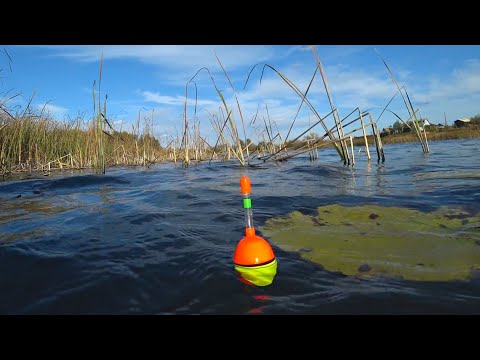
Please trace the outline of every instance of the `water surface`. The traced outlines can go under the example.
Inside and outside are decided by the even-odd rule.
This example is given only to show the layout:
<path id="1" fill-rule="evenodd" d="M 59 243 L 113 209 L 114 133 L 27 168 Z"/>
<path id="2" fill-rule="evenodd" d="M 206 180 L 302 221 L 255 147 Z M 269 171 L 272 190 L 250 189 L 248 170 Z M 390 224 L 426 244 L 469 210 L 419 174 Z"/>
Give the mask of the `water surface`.
<path id="1" fill-rule="evenodd" d="M 278 263 L 278 272 L 272 284 L 266 287 L 251 287 L 240 281 L 234 271 L 232 258 L 237 242 L 243 237 L 244 217 L 239 181 L 246 174 L 251 178 L 254 225 L 259 228 L 270 218 L 286 216 L 295 210 L 312 216 L 320 206 L 335 204 L 346 206 L 374 205 L 403 207 L 428 212 L 443 207 L 461 208 L 471 213 L 479 213 L 480 203 L 480 139 L 429 142 L 431 153 L 424 155 L 418 143 L 385 145 L 385 163 L 378 163 L 372 147 L 372 161 L 368 162 L 364 153 L 356 153 L 354 168 L 344 166 L 334 149 L 320 150 L 318 162 L 310 162 L 303 157 L 276 164 L 263 164 L 256 168 L 243 168 L 234 163 L 204 163 L 184 169 L 173 164 L 159 164 L 148 168 L 112 168 L 104 175 L 85 173 L 54 174 L 50 177 L 2 182 L 0 188 L 0 313 L 5 314 L 355 314 L 480 313 L 480 280 L 474 271 L 472 277 L 461 281 L 411 281 L 393 277 L 357 277 L 329 271 L 320 265 L 301 258 L 298 253 L 283 250 L 272 244 Z"/>

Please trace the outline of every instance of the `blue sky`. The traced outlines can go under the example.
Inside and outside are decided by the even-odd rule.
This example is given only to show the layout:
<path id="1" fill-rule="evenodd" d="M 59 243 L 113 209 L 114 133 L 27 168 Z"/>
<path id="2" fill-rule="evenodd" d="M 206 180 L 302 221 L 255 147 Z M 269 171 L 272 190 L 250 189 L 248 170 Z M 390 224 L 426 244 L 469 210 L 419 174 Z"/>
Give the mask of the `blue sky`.
<path id="1" fill-rule="evenodd" d="M 272 70 L 266 70 L 260 85 L 261 65 L 268 64 L 281 72 L 304 92 L 317 66 L 315 57 L 309 45 L 191 45 L 91 45 L 5 45 L 0 48 L 7 51 L 10 57 L 0 51 L 0 101 L 4 101 L 16 94 L 21 94 L 3 104 L 13 110 L 23 109 L 35 91 L 32 105 L 40 110 L 43 106 L 55 119 L 62 120 L 82 116 L 87 120 L 93 116 L 92 86 L 95 79 L 98 83 L 100 58 L 104 57 L 101 90 L 102 99 L 107 93 L 107 115 L 118 129 L 131 129 L 131 124 L 139 118 L 153 117 L 156 136 L 166 139 L 181 133 L 186 82 L 202 67 L 207 67 L 226 100 L 240 129 L 241 124 L 233 92 L 215 57 L 216 52 L 231 79 L 236 90 L 246 125 L 247 137 L 258 139 L 262 130 L 260 126 L 267 117 L 266 107 L 271 120 L 283 136 L 290 126 L 301 100 Z M 317 53 L 324 69 L 334 103 L 342 118 L 358 106 L 362 110 L 370 109 L 374 120 L 395 94 L 397 89 L 375 49 L 385 60 L 401 85 L 405 86 L 415 109 L 432 123 L 443 123 L 446 116 L 449 125 L 457 118 L 473 116 L 480 113 L 480 45 L 315 45 Z M 202 136 L 214 143 L 216 136 L 211 124 L 212 116 L 218 114 L 221 103 L 206 71 L 202 71 L 195 77 L 198 93 L 197 116 Z M 321 116 L 327 115 L 330 109 L 321 78 L 318 74 L 307 96 Z M 316 118 L 304 105 L 290 138 L 306 129 Z M 388 108 L 406 121 L 409 116 L 401 97 L 397 95 Z M 194 118 L 195 89 L 193 85 L 188 87 L 188 118 Z M 377 123 L 381 129 L 397 121 L 393 114 L 385 112 Z M 245 89 L 244 85 L 250 71 L 256 63 L 260 65 L 255 68 Z M 258 109 L 258 114 L 254 125 L 249 126 Z M 315 132 L 324 133 L 320 125 Z"/>

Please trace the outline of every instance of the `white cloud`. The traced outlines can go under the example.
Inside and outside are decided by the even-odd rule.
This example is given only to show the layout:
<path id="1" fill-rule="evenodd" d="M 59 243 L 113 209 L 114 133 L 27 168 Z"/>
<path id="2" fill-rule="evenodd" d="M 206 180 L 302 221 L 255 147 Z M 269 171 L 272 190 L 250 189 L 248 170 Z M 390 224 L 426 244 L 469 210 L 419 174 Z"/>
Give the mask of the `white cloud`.
<path id="1" fill-rule="evenodd" d="M 436 100 L 440 98 L 457 97 L 464 97 L 480 92 L 480 59 L 473 59 L 465 61 L 463 67 L 454 69 L 448 79 L 443 79 L 435 78 L 431 80 L 427 92 L 422 95 L 430 101 Z"/>
<path id="2" fill-rule="evenodd" d="M 356 56 L 367 50 L 370 50 L 373 57 L 373 47 L 364 45 L 315 45 L 316 51 L 320 59 L 324 66 L 339 62 L 344 63 L 349 63 Z M 314 56 L 311 47 L 309 47 L 313 60 Z"/>
<path id="3" fill-rule="evenodd" d="M 420 113 L 435 123 L 439 122 L 443 123 L 445 112 L 449 123 L 458 118 L 472 116 L 480 112 L 478 105 L 480 102 L 480 59 L 470 59 L 465 61 L 456 67 L 449 73 L 443 76 L 435 75 L 430 78 L 423 79 L 418 76 L 411 85 L 405 84 L 414 107 L 420 109 Z"/>
<path id="4" fill-rule="evenodd" d="M 79 45 L 77 46 L 47 46 L 54 51 L 54 56 L 59 56 L 79 61 L 92 62 L 99 62 L 102 52 L 105 59 L 135 59 L 146 63 L 163 66 L 171 68 L 198 69 L 202 67 L 215 68 L 219 67 L 214 51 L 216 51 L 219 58 L 228 71 L 243 66 L 252 66 L 258 62 L 263 62 L 272 58 L 274 54 L 274 50 L 272 46 L 214 45 L 106 45 L 84 46 Z"/>
<path id="5" fill-rule="evenodd" d="M 185 100 L 185 96 L 176 95 L 178 96 L 161 95 L 159 92 L 144 91 L 141 93 L 145 101 L 152 102 L 159 104 L 168 105 L 184 106 Z M 217 104 L 217 102 L 210 100 L 196 99 L 197 106 L 212 106 Z M 192 98 L 189 95 L 188 104 L 193 105 L 195 102 L 194 94 Z"/>
<path id="6" fill-rule="evenodd" d="M 328 83 L 333 93 L 344 94 L 348 95 L 353 94 L 359 99 L 366 98 L 366 99 L 378 97 L 383 98 L 391 97 L 395 92 L 395 86 L 389 78 L 382 74 L 368 73 L 361 70 L 352 70 L 348 68 L 334 67 L 329 67 L 327 70 Z"/>
<path id="7" fill-rule="evenodd" d="M 336 61 L 340 59 L 347 59 L 353 55 L 360 53 L 368 49 L 373 49 L 372 46 L 362 45 L 297 45 L 288 49 L 287 53 L 298 52 L 309 52 L 312 54 L 312 58 L 314 57 L 312 49 L 312 46 L 314 46 L 321 60 L 326 57 L 330 61 L 334 60 Z"/>
<path id="8" fill-rule="evenodd" d="M 324 72 L 329 88 L 331 95 L 340 99 L 345 96 L 350 100 L 352 94 L 360 102 L 374 98 L 383 98 L 388 99 L 395 93 L 396 89 L 387 74 L 380 71 L 374 73 L 361 70 L 353 69 L 349 66 L 343 65 L 336 65 L 324 67 Z M 265 72 L 261 85 L 259 84 L 260 70 L 258 74 L 253 74 L 246 88 L 251 90 L 251 92 L 243 96 L 251 98 L 269 96 L 286 96 L 291 95 L 296 98 L 300 99 L 288 85 L 277 75 L 273 71 L 268 69 Z M 306 69 L 299 64 L 295 64 L 283 69 L 277 69 L 290 80 L 303 92 L 306 90 L 316 67 Z M 326 97 L 324 86 L 319 72 L 318 71 L 309 92 L 309 98 L 321 96 Z M 345 101 L 341 101 L 343 106 L 352 107 L 356 107 L 356 103 L 345 103 Z"/>
<path id="9" fill-rule="evenodd" d="M 379 70 L 375 73 L 351 68 L 345 65 L 325 66 L 324 71 L 335 106 L 343 112 L 342 108 L 350 111 L 358 106 L 363 109 L 375 106 L 385 106 L 396 91 L 395 85 L 391 81 L 387 73 L 383 73 Z M 239 94 L 240 100 L 245 101 L 263 100 L 276 98 L 282 103 L 295 104 L 295 111 L 301 99 L 282 79 L 271 70 L 265 72 L 261 85 L 258 80 L 261 69 L 258 74 L 253 74 L 246 91 Z M 278 70 L 288 78 L 303 92 L 307 89 L 315 68 L 307 69 L 299 63 Z M 321 76 L 318 72 L 309 91 L 308 98 L 318 112 L 322 114 L 330 112 L 330 107 Z"/>
<path id="10" fill-rule="evenodd" d="M 67 108 L 60 106 L 54 105 L 50 103 L 45 103 L 47 104 L 37 104 L 36 107 L 39 111 L 42 111 L 46 114 L 48 114 L 54 118 L 57 119 L 63 118 L 68 112 L 69 111 Z"/>

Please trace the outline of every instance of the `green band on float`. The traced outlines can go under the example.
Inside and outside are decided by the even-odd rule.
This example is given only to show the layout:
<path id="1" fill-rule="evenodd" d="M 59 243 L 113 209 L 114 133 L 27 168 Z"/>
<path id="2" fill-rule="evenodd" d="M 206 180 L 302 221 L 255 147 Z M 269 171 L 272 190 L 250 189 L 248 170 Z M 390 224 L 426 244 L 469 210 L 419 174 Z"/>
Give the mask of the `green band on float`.
<path id="1" fill-rule="evenodd" d="M 246 198 L 248 199 L 243 199 L 243 204 L 245 209 L 250 208 L 252 207 L 251 200 L 251 199 Z"/>

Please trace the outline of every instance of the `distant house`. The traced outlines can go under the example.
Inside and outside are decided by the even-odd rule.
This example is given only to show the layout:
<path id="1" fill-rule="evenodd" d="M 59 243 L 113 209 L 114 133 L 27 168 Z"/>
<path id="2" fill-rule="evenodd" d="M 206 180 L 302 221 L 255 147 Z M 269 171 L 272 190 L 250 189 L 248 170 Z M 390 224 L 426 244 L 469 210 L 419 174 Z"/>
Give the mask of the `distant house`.
<path id="1" fill-rule="evenodd" d="M 432 124 L 427 120 L 429 119 L 425 118 L 423 118 L 425 119 L 420 119 L 419 122 L 421 126 L 427 126 Z"/>
<path id="2" fill-rule="evenodd" d="M 385 136 L 393 134 L 393 128 L 389 127 L 385 128 L 384 127 L 380 133 L 380 136 Z"/>
<path id="3" fill-rule="evenodd" d="M 431 125 L 427 118 L 423 118 L 425 119 L 418 119 L 419 130 L 422 131 L 423 131 L 424 127 L 427 126 Z M 415 129 L 415 127 L 412 120 L 411 120 L 407 122 L 409 126 L 413 129 Z"/>
<path id="4" fill-rule="evenodd" d="M 471 119 L 469 118 L 462 118 L 455 120 L 454 123 L 456 127 L 463 127 L 469 125 L 469 124 L 471 121 Z"/>

